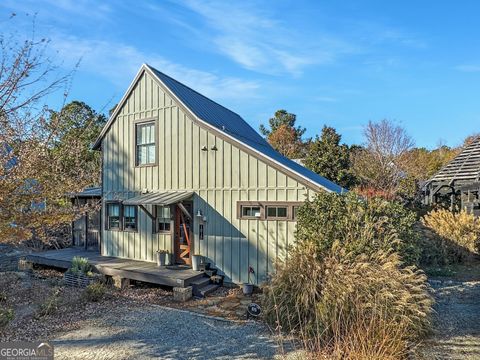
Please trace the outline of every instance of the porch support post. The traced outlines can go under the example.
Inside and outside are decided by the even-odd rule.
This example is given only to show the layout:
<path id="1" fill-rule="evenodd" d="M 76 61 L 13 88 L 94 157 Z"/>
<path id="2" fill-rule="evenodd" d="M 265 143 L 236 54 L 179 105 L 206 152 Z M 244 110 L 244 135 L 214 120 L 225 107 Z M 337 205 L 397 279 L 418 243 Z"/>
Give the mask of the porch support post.
<path id="1" fill-rule="evenodd" d="M 139 205 L 140 209 L 142 209 L 146 214 L 152 221 L 155 221 L 155 217 L 147 210 L 149 209 L 146 209 L 144 205 Z"/>
<path id="2" fill-rule="evenodd" d="M 191 220 L 192 220 L 192 217 L 184 206 L 180 201 L 178 204 L 178 205 L 181 210 L 184 214 L 188 218 Z"/>
<path id="3" fill-rule="evenodd" d="M 85 220 L 85 238 L 84 249 L 87 250 L 88 248 L 88 221 L 88 212 L 85 212 L 85 216 L 84 214 Z"/>

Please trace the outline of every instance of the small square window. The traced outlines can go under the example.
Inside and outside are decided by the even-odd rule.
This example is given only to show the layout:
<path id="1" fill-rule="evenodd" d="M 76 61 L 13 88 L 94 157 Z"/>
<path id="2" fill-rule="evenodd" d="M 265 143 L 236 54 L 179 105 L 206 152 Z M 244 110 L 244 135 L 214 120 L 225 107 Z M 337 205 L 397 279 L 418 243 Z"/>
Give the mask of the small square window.
<path id="1" fill-rule="evenodd" d="M 253 206 L 243 205 L 242 208 L 242 213 L 241 213 L 243 218 L 260 218 L 261 214 L 261 210 L 259 206 Z"/>
<path id="2" fill-rule="evenodd" d="M 287 213 L 287 207 L 281 206 L 267 206 L 267 218 L 276 218 L 280 219 L 287 218 L 288 211 Z"/>
<path id="3" fill-rule="evenodd" d="M 157 206 L 157 232 L 169 232 L 171 228 L 170 223 L 171 225 L 171 214 L 170 207 L 168 206 Z"/>
<path id="4" fill-rule="evenodd" d="M 296 220 L 297 218 L 297 216 L 298 206 L 293 206 L 293 220 Z"/>

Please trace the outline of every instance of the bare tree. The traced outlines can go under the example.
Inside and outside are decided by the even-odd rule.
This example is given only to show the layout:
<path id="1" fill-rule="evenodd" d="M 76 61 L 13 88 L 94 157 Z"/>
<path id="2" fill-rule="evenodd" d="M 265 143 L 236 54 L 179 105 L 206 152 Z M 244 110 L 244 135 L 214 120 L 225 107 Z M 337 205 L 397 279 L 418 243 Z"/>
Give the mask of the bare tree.
<path id="1" fill-rule="evenodd" d="M 85 186 L 98 181 L 98 172 L 86 173 L 85 162 L 90 160 L 85 156 L 77 156 L 85 152 L 86 143 L 82 136 L 63 136 L 74 128 L 63 112 L 52 112 L 45 103 L 46 95 L 53 94 L 66 98 L 66 91 L 58 95 L 58 91 L 67 88 L 71 74 L 62 75 L 59 70 L 47 56 L 48 42 L 45 38 L 36 40 L 33 21 L 31 34 L 26 40 L 19 38 L 18 34 L 0 34 L 0 235 L 0 241 L 17 242 L 34 238 L 52 242 L 56 242 L 49 235 L 54 229 L 70 223 L 76 213 L 65 198 L 66 193 L 78 191 Z M 60 143 L 58 139 L 66 139 L 68 146 Z M 87 121 L 85 128 L 92 126 Z"/>
<path id="2" fill-rule="evenodd" d="M 361 180 L 363 187 L 388 196 L 394 196 L 396 193 L 401 180 L 405 175 L 404 166 L 405 156 L 414 147 L 414 141 L 407 133 L 405 129 L 395 124 L 391 121 L 385 119 L 379 122 L 374 122 L 370 121 L 364 130 L 364 134 L 366 142 L 365 146 L 358 149 L 353 156 L 354 172 Z"/>

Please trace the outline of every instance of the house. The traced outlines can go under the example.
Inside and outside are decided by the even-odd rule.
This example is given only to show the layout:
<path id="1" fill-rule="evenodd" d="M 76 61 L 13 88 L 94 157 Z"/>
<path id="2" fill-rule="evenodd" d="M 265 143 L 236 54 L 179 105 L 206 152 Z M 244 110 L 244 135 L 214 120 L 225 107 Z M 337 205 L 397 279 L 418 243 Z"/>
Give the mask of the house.
<path id="1" fill-rule="evenodd" d="M 428 205 L 433 205 L 441 203 L 446 203 L 452 208 L 460 208 L 476 215 L 480 215 L 480 137 L 476 137 L 452 160 L 423 185 L 424 203 Z"/>
<path id="2" fill-rule="evenodd" d="M 156 250 L 166 250 L 173 254 L 176 263 L 189 265 L 193 254 L 200 254 L 224 275 L 226 281 L 238 283 L 247 282 L 249 266 L 254 270 L 253 282 L 262 283 L 274 269 L 276 261 L 287 257 L 287 249 L 294 241 L 296 208 L 319 191 L 343 192 L 341 187 L 279 154 L 237 114 L 148 65 L 143 64 L 96 141 L 93 148 L 102 151 L 102 218 L 101 255 L 154 262 Z"/>

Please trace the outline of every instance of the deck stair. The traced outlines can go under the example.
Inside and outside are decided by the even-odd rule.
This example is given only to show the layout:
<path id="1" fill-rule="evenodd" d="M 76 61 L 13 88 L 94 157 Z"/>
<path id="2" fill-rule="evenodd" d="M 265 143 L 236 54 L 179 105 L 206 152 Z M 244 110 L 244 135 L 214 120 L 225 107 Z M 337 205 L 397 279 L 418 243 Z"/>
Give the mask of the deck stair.
<path id="1" fill-rule="evenodd" d="M 223 282 L 223 276 L 217 275 L 217 270 L 208 268 L 202 271 L 205 277 L 196 279 L 189 284 L 192 286 L 193 296 L 200 298 L 205 298 L 209 294 L 213 292 L 221 286 Z"/>

